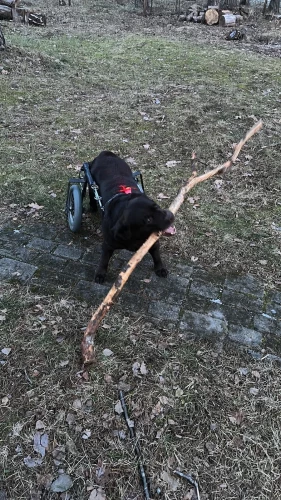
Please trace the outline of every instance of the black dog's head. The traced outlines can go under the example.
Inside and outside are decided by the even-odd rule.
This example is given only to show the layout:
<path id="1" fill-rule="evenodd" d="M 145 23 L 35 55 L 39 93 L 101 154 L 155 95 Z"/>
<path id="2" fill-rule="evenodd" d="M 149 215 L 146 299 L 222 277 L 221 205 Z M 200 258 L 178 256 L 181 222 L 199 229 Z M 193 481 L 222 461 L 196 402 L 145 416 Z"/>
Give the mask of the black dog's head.
<path id="1" fill-rule="evenodd" d="M 125 209 L 121 217 L 115 225 L 113 229 L 115 239 L 121 241 L 119 240 L 127 241 L 128 243 L 132 242 L 132 246 L 135 246 L 135 242 L 145 241 L 153 232 L 164 231 L 168 229 L 173 224 L 174 216 L 169 210 L 163 210 L 152 200 L 144 195 L 142 195 L 130 200 Z"/>

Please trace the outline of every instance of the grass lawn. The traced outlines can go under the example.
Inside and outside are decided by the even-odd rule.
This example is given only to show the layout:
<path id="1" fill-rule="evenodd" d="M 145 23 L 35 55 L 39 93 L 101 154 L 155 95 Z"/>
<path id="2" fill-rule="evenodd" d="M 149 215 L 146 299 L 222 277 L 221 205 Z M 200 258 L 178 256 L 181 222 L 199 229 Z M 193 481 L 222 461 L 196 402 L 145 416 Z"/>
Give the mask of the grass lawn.
<path id="1" fill-rule="evenodd" d="M 224 176 L 196 188 L 176 218 L 177 236 L 162 243 L 167 253 L 189 260 L 194 257 L 203 268 L 257 275 L 270 287 L 280 286 L 280 235 L 281 61 L 247 50 L 247 44 L 233 44 L 232 51 L 223 39 L 221 43 L 193 40 L 187 27 L 185 32 L 166 27 L 170 20 L 146 20 L 112 2 L 86 2 L 62 9 L 48 1 L 35 4 L 49 13 L 46 29 L 2 23 L 8 47 L 0 56 L 0 217 L 3 223 L 27 224 L 32 219 L 56 223 L 63 219 L 67 180 L 84 161 L 92 159 L 103 149 L 109 149 L 128 159 L 133 169 L 141 169 L 147 193 L 165 207 L 169 206 L 181 185 L 191 174 L 191 154 L 194 149 L 199 159 L 197 171 L 202 172 L 224 162 L 232 153 L 233 147 L 259 118 L 264 122 L 263 130 L 246 145 L 233 169 Z M 124 419 L 114 411 L 120 385 L 126 391 L 129 410 L 142 449 L 153 498 L 190 500 L 195 498 L 188 483 L 174 477 L 172 471 L 177 468 L 199 477 L 202 500 L 278 500 L 280 493 L 280 369 L 265 361 L 256 361 L 238 348 L 186 341 L 178 332 L 158 329 L 145 318 L 122 315 L 117 306 L 109 315 L 98 336 L 98 363 L 83 375 L 80 369 L 80 338 L 90 313 L 86 305 L 69 296 L 37 295 L 26 287 L 12 283 L 4 285 L 1 294 L 1 348 L 13 348 L 1 357 L 0 457 L 4 472 L 0 479 L 0 490 L 6 491 L 7 499 L 66 499 L 84 500 L 99 498 L 130 500 L 143 498 L 135 457 Z M 48 435 L 48 450 L 41 464 L 31 468 L 29 458 L 41 456 L 32 449 L 36 431 Z M 73 485 L 68 494 L 51 493 L 49 487 L 60 469 L 71 477 Z M 147 373 L 133 373 L 134 362 L 144 363 Z M 43 207 L 38 214 L 30 213 L 28 205 L 33 202 Z M 114 354 L 108 358 L 102 355 L 103 348 L 110 348 Z M 99 497 L 92 492 L 101 488 Z"/>

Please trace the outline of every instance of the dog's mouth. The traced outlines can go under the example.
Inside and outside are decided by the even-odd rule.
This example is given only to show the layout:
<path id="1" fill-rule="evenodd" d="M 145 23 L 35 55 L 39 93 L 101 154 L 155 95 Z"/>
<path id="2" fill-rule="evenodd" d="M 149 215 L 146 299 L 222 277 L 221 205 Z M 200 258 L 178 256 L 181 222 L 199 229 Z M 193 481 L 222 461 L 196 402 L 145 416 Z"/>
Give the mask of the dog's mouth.
<path id="1" fill-rule="evenodd" d="M 176 230 L 175 226 L 172 225 L 170 226 L 161 233 L 165 236 L 172 236 L 176 234 Z"/>

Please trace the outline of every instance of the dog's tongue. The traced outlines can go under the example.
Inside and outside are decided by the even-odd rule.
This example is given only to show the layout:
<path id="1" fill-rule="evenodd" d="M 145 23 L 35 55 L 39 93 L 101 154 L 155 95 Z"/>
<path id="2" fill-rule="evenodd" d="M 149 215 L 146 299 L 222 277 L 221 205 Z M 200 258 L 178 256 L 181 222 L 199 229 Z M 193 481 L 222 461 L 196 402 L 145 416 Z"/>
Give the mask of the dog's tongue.
<path id="1" fill-rule="evenodd" d="M 176 234 L 176 230 L 175 226 L 170 226 L 165 230 L 163 231 L 163 235 L 166 236 L 174 236 L 172 235 Z"/>

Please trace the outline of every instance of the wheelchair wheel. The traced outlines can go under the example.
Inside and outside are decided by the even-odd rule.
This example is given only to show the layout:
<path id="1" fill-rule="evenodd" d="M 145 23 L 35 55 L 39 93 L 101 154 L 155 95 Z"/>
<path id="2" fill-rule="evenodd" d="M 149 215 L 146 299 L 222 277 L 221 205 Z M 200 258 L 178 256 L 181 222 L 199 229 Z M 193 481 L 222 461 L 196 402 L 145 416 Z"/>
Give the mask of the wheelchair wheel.
<path id="1" fill-rule="evenodd" d="M 72 232 L 77 232 L 80 230 L 82 223 L 82 214 L 83 210 L 82 197 L 81 189 L 76 183 L 70 186 L 68 193 L 67 206 L 67 215 L 69 227 Z"/>

